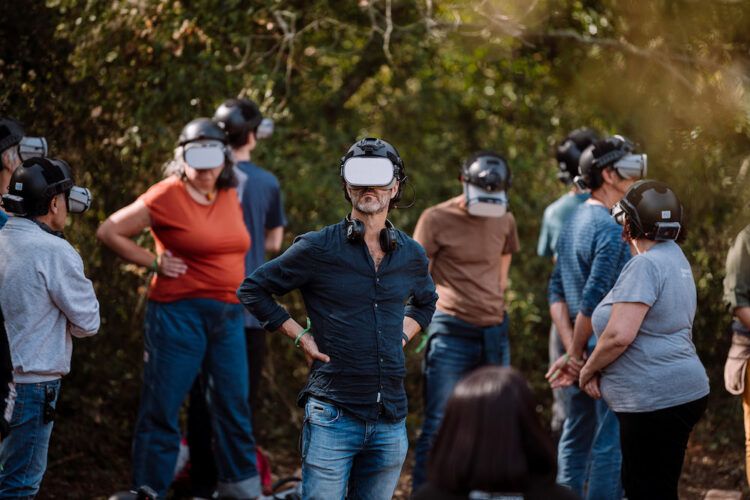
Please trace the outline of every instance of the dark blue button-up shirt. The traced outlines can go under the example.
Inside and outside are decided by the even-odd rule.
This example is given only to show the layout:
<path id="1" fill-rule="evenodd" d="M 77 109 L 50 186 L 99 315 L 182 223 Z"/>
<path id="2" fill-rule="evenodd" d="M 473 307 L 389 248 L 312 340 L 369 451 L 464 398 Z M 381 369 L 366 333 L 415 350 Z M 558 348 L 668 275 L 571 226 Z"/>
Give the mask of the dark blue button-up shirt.
<path id="1" fill-rule="evenodd" d="M 431 320 L 437 299 L 434 284 L 428 272 L 428 260 L 422 247 L 401 231 L 397 231 L 397 248 L 385 256 L 377 270 L 364 242 L 349 242 L 346 237 L 344 221 L 317 231 L 302 235 L 280 256 L 263 265 L 244 281 L 238 292 L 239 299 L 262 323 L 267 330 L 277 330 L 290 316 L 273 298 L 300 288 L 312 326 L 312 333 L 320 351 L 330 357 L 330 363 L 314 362 L 307 384 L 297 400 L 301 405 L 309 394 L 326 399 L 366 421 L 374 421 L 382 414 L 386 419 L 399 420 L 407 415 L 407 401 L 403 383 L 405 368 L 402 336 L 404 315 L 413 318 L 425 330 Z"/>

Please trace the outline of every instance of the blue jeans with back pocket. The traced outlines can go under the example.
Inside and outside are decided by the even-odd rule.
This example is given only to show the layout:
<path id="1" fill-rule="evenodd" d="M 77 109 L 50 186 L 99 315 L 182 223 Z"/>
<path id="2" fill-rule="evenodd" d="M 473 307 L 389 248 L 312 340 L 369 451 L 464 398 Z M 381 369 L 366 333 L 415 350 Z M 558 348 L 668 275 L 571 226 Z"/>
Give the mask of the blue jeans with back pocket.
<path id="1" fill-rule="evenodd" d="M 334 404 L 309 396 L 305 408 L 305 419 L 302 431 L 301 449 L 303 462 L 302 475 L 302 497 L 307 500 L 336 500 L 340 499 L 365 500 L 390 500 L 396 488 L 408 447 L 405 420 L 391 421 L 382 418 L 374 422 L 367 422 L 351 415 Z"/>
<path id="2" fill-rule="evenodd" d="M 10 426 L 10 434 L 4 438 L 0 448 L 0 499 L 31 499 L 38 493 L 46 468 L 48 448 L 54 422 L 48 417 L 54 417 L 52 412 L 56 406 L 59 395 L 61 379 L 37 383 L 16 383 L 17 396 Z M 49 407 L 45 413 L 45 406 Z"/>

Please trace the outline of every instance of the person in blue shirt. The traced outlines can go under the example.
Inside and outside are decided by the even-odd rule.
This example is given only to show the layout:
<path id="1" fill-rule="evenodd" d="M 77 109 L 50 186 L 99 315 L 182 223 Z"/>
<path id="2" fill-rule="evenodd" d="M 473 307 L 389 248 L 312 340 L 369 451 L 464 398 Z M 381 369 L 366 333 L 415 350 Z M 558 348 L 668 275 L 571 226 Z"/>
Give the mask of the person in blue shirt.
<path id="1" fill-rule="evenodd" d="M 24 136 L 24 131 L 21 125 L 15 120 L 5 117 L 0 117 L 0 195 L 7 194 L 10 180 L 13 173 L 22 162 L 18 146 Z M 8 214 L 0 207 L 0 229 L 4 226 L 8 219 Z"/>
<path id="2" fill-rule="evenodd" d="M 424 249 L 387 220 L 388 210 L 398 202 L 406 178 L 403 162 L 393 146 L 377 138 L 365 138 L 353 145 L 341 160 L 340 171 L 345 197 L 351 204 L 351 212 L 340 222 L 301 236 L 280 256 L 261 266 L 244 281 L 238 292 L 239 299 L 269 331 L 279 330 L 301 347 L 311 368 L 307 383 L 298 398 L 298 404 L 306 409 L 301 444 L 302 460 L 302 498 L 333 500 L 346 498 L 390 499 L 394 492 L 408 447 L 406 430 L 407 400 L 404 387 L 405 367 L 404 345 L 431 322 L 437 298 Z M 273 299 L 296 289 L 301 291 L 308 317 L 306 329 Z"/>
<path id="3" fill-rule="evenodd" d="M 582 152 L 598 138 L 595 132 L 586 128 L 578 128 L 570 133 L 556 148 L 556 156 L 558 171 L 557 178 L 568 187 L 568 191 L 547 207 L 544 212 L 537 248 L 537 254 L 541 257 L 547 257 L 555 261 L 557 241 L 570 216 L 578 206 L 589 198 L 589 193 L 580 189 L 573 181 L 578 174 L 578 165 Z M 551 429 L 554 435 L 559 437 L 565 417 L 565 405 L 563 401 L 563 389 L 554 389 L 553 394 Z M 553 323 L 551 323 L 548 348 L 550 364 L 557 360 L 564 352 L 564 348 Z"/>
<path id="4" fill-rule="evenodd" d="M 242 209 L 245 225 L 251 237 L 251 246 L 245 257 L 245 276 L 249 275 L 265 261 L 266 254 L 276 254 L 280 251 L 287 222 L 284 210 L 280 184 L 276 176 L 251 161 L 251 156 L 259 141 L 271 135 L 273 122 L 269 119 L 264 118 L 257 105 L 251 99 L 227 99 L 216 110 L 213 119 L 225 132 L 235 160 L 234 172 L 238 182 L 237 191 Z M 188 411 L 188 439 L 191 461 L 191 487 L 193 496 L 210 497 L 215 488 L 217 479 L 216 468 L 212 451 L 210 417 L 205 401 L 205 389 L 206 381 L 199 377 L 191 391 L 190 404 Z M 266 332 L 254 316 L 245 309 L 244 319 L 249 382 L 249 398 L 254 434 L 258 434 L 258 417 L 260 405 L 259 390 L 262 384 L 262 372 L 266 351 Z"/>
<path id="5" fill-rule="evenodd" d="M 609 211 L 635 181 L 646 175 L 646 155 L 636 154 L 632 143 L 621 136 L 615 136 L 595 143 L 582 153 L 576 182 L 591 189 L 591 198 L 577 208 L 559 239 L 557 246 L 557 258 L 549 286 L 550 314 L 567 352 L 553 364 L 547 374 L 553 388 L 568 387 L 566 397 L 567 413 L 558 447 L 558 483 L 569 487 L 582 497 L 593 500 L 622 499 L 620 478 L 621 458 L 618 421 L 605 402 L 593 399 L 574 385 L 586 354 L 592 351 L 595 343 L 591 320 L 592 311 L 613 286 L 631 253 L 622 236 L 622 229 L 610 216 Z"/>

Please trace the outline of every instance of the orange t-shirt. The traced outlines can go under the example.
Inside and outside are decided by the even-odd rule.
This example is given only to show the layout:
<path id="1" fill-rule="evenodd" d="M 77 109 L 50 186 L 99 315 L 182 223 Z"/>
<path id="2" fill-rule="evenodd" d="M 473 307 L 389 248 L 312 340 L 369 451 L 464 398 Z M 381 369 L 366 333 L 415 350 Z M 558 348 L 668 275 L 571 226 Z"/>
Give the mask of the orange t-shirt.
<path id="1" fill-rule="evenodd" d="M 187 272 L 176 279 L 156 274 L 150 284 L 149 299 L 159 302 L 169 302 L 189 298 L 208 298 L 231 303 L 239 303 L 236 292 L 244 277 L 244 257 L 250 246 L 250 238 L 243 220 L 243 215 L 236 191 L 232 188 L 219 190 L 214 203 L 210 205 L 201 205 L 191 198 L 183 182 L 175 175 L 154 185 L 138 198 L 148 207 L 151 220 L 151 229 L 159 255 L 167 250 L 184 260 L 187 266 Z"/>

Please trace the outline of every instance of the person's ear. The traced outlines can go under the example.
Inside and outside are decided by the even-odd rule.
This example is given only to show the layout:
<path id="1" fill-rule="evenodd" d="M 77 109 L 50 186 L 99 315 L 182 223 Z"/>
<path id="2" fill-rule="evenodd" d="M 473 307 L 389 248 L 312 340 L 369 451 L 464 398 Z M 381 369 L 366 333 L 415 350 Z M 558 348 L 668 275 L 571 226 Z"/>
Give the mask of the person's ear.
<path id="1" fill-rule="evenodd" d="M 248 133 L 248 137 L 247 144 L 248 146 L 251 151 L 254 150 L 257 144 L 257 141 L 256 132 L 252 130 Z"/>
<path id="2" fill-rule="evenodd" d="M 60 209 L 59 204 L 59 195 L 57 195 L 52 197 L 50 201 L 49 208 L 49 212 L 53 214 L 57 214 L 58 213 Z"/>
<path id="3" fill-rule="evenodd" d="M 613 168 L 606 167 L 601 171 L 602 178 L 605 183 L 610 185 L 614 185 L 619 178 Z"/>

